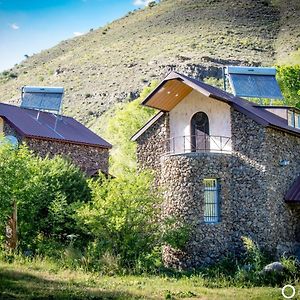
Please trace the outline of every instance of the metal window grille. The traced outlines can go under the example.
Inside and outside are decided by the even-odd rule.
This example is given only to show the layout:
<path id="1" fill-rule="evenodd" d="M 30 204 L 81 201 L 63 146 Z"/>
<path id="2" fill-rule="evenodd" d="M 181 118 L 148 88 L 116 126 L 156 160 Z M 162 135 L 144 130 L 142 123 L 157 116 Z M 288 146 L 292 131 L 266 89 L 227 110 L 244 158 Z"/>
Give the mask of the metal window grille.
<path id="1" fill-rule="evenodd" d="M 216 223 L 220 221 L 220 201 L 219 197 L 220 191 L 220 185 L 217 179 L 204 179 L 204 222 L 207 223 Z"/>

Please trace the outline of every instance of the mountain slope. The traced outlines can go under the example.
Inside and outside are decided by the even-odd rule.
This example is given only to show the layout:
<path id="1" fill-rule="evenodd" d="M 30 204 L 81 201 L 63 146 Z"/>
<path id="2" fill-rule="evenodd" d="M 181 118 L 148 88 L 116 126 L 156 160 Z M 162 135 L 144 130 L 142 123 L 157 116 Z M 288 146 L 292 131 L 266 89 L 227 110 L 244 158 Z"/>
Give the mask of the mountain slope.
<path id="1" fill-rule="evenodd" d="M 0 89 L 1 101 L 17 102 L 20 94 L 19 88 L 24 85 L 56 85 L 65 86 L 64 113 L 73 116 L 91 126 L 95 123 L 100 114 L 117 102 L 125 101 L 129 98 L 136 98 L 141 89 L 154 79 L 163 77 L 169 70 L 176 68 L 177 70 L 201 79 L 214 76 L 221 77 L 221 66 L 225 64 L 262 65 L 271 65 L 288 60 L 289 54 L 300 48 L 300 0 L 254 0 L 250 1 L 230 0 L 164 0 L 154 7 L 132 12 L 104 27 L 91 31 L 86 35 L 65 41 L 50 49 L 30 57 L 0 77 Z"/>

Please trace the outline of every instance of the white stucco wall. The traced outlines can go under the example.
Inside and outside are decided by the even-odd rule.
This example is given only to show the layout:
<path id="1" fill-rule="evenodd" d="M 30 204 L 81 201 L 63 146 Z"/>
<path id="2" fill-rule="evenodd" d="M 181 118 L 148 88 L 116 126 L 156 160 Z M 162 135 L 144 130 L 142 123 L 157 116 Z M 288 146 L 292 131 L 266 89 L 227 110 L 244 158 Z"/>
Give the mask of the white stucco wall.
<path id="1" fill-rule="evenodd" d="M 171 152 L 175 150 L 176 153 L 180 153 L 186 151 L 190 152 L 190 140 L 191 130 L 190 125 L 192 116 L 198 112 L 202 112 L 206 113 L 209 119 L 210 141 L 210 150 L 213 152 L 219 152 L 221 148 L 227 151 L 231 151 L 231 140 L 227 139 L 231 137 L 231 121 L 230 106 L 223 102 L 207 97 L 196 91 L 192 91 L 188 96 L 184 98 L 181 102 L 170 111 L 170 126 L 171 148 Z M 220 138 L 221 136 L 226 138 Z"/>
<path id="2" fill-rule="evenodd" d="M 278 108 L 267 108 L 266 110 L 281 117 L 282 118 L 287 120 L 287 109 L 285 108 L 282 109 Z"/>

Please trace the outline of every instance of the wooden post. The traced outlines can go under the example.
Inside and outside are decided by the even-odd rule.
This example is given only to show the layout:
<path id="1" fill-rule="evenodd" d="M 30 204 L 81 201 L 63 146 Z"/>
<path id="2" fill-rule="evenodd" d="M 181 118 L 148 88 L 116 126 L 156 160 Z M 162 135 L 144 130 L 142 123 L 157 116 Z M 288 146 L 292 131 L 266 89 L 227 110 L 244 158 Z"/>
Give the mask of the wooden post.
<path id="1" fill-rule="evenodd" d="M 15 250 L 17 247 L 18 242 L 17 225 L 17 204 L 15 200 L 13 203 L 13 212 L 11 217 L 9 218 L 8 223 L 6 227 L 6 235 L 7 245 L 8 249 L 13 250 Z"/>

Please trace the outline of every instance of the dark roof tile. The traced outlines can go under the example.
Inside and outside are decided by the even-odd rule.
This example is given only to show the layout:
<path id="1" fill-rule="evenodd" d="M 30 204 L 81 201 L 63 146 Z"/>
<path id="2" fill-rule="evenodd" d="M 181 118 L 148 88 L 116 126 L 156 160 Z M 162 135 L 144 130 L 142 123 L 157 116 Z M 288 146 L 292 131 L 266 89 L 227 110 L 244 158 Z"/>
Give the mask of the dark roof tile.
<path id="1" fill-rule="evenodd" d="M 57 116 L 51 113 L 28 109 L 23 108 L 7 104 L 0 103 L 0 116 L 9 122 L 22 136 L 50 140 L 55 140 L 63 142 L 68 142 L 76 144 L 82 144 L 105 148 L 111 148 L 111 144 L 106 141 L 94 133 L 86 127 L 71 117 L 61 116 Z"/>
<path id="2" fill-rule="evenodd" d="M 285 201 L 291 203 L 300 203 L 300 175 L 298 178 L 293 184 L 288 192 L 285 197 Z"/>

